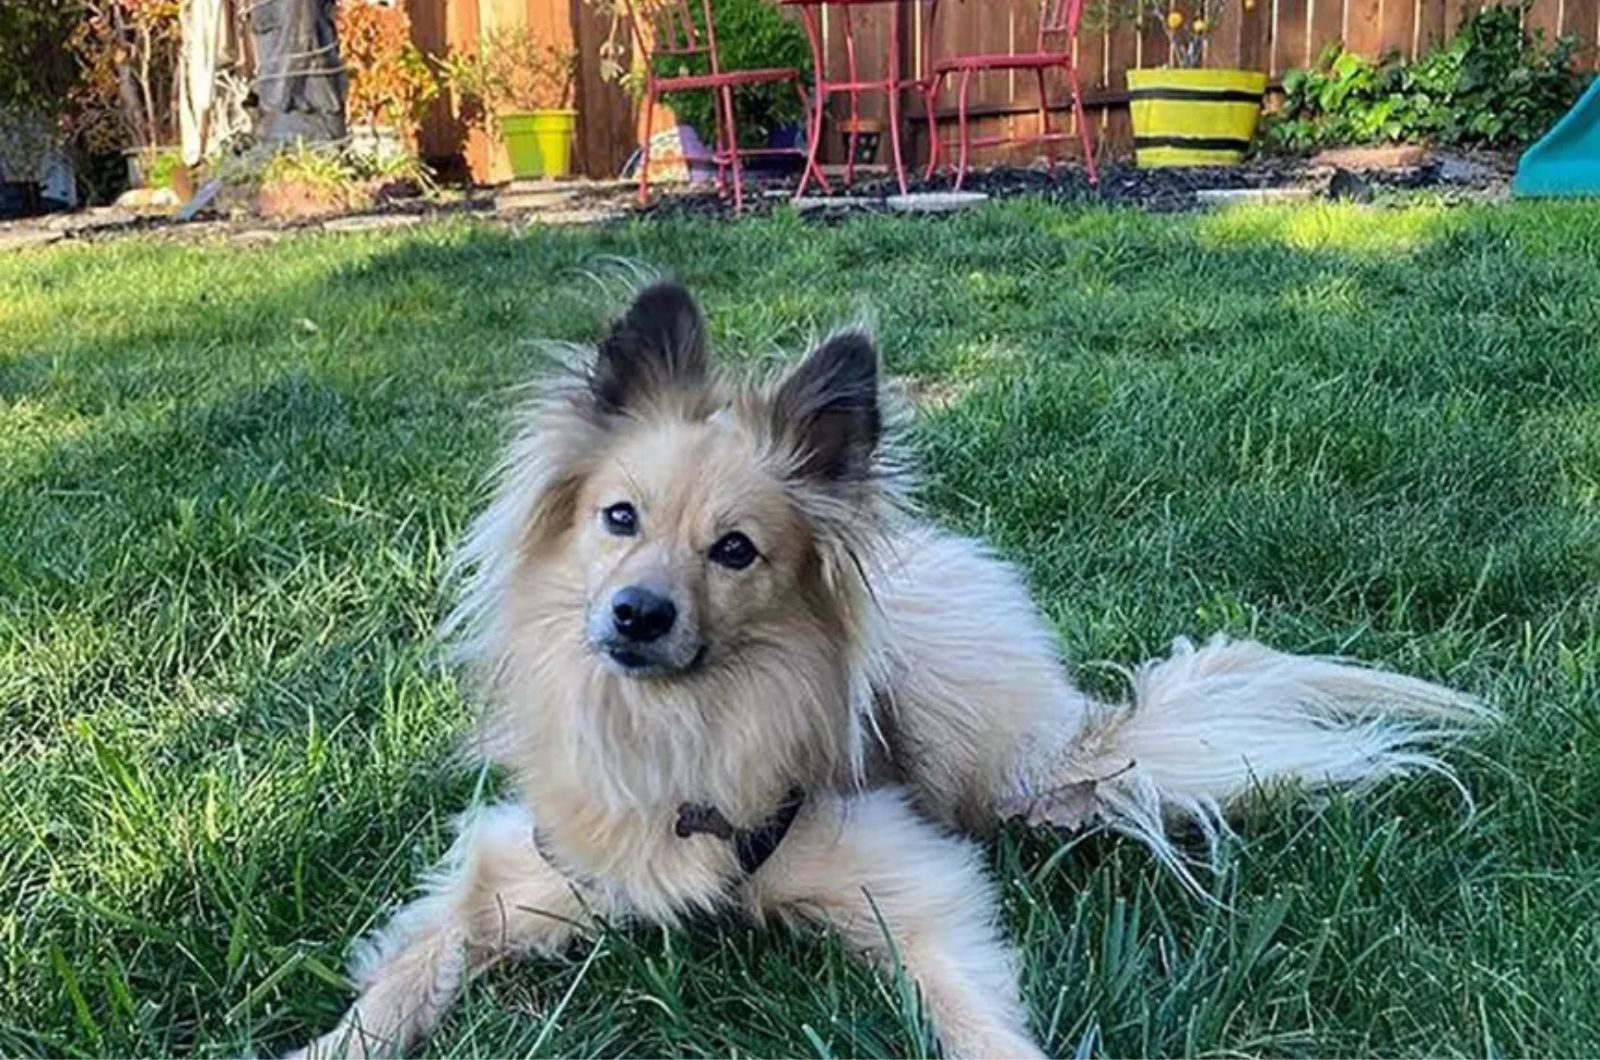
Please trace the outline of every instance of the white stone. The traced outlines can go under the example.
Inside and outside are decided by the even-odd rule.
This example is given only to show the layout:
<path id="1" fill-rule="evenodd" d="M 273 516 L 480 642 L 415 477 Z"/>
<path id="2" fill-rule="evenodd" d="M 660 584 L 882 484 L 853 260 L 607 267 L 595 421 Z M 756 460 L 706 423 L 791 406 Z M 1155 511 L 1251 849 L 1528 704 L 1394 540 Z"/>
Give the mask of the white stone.
<path id="1" fill-rule="evenodd" d="M 626 211 L 618 208 L 601 206 L 601 207 L 552 210 L 535 213 L 525 219 L 529 224 L 546 225 L 589 225 L 602 223 L 620 218 L 626 215 Z"/>
<path id="2" fill-rule="evenodd" d="M 118 197 L 115 204 L 119 208 L 141 211 L 163 211 L 176 208 L 181 205 L 181 200 L 173 189 L 165 187 L 153 188 L 131 188 Z"/>
<path id="3" fill-rule="evenodd" d="M 793 206 L 797 211 L 804 212 L 820 209 L 837 209 L 860 208 L 882 205 L 883 199 L 845 196 L 809 196 L 794 200 Z"/>
<path id="4" fill-rule="evenodd" d="M 885 200 L 889 209 L 909 213 L 945 213 L 974 207 L 988 201 L 989 195 L 976 192 L 933 192 L 890 196 Z"/>
<path id="5" fill-rule="evenodd" d="M 1453 155 L 1444 155 L 1439 157 L 1439 178 L 1444 181 L 1453 183 L 1487 181 L 1499 176 L 1494 169 L 1478 161 Z"/>
<path id="6" fill-rule="evenodd" d="M 1201 204 L 1215 206 L 1280 203 L 1305 201 L 1314 197 L 1313 189 L 1305 187 L 1279 187 L 1270 188 L 1208 189 L 1196 191 L 1196 198 Z"/>
<path id="7" fill-rule="evenodd" d="M 517 210 L 538 210 L 564 205 L 574 200 L 578 194 L 575 189 L 552 186 L 544 189 L 508 190 L 496 195 L 494 202 L 494 210 L 502 212 Z"/>

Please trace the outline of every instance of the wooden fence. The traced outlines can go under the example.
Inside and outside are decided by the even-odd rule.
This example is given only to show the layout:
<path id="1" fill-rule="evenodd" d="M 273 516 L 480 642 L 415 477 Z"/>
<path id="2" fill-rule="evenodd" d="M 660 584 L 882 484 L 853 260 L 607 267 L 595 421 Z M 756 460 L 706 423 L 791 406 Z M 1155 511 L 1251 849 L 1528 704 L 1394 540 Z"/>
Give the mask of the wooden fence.
<path id="1" fill-rule="evenodd" d="M 1444 39 L 1480 6 L 1475 0 L 1256 0 L 1246 11 L 1241 0 L 1228 0 L 1207 47 L 1207 66 L 1264 69 L 1276 80 L 1287 70 L 1308 65 L 1328 43 L 1342 40 L 1352 50 L 1374 56 L 1394 50 L 1412 58 Z M 579 166 L 591 176 L 614 176 L 637 145 L 637 110 L 623 91 L 599 77 L 598 49 L 609 23 L 587 0 L 407 0 L 418 45 L 429 52 L 469 43 L 491 25 L 526 24 L 578 49 Z M 1039 6 L 1036 0 L 941 0 L 936 26 L 929 26 L 927 0 L 908 0 L 896 5 L 873 5 L 853 10 L 858 63 L 865 72 L 895 61 L 907 75 L 918 71 L 929 54 L 1032 50 Z M 1119 154 L 1130 147 L 1125 71 L 1167 62 L 1167 43 L 1161 28 L 1118 28 L 1080 33 L 1077 60 L 1102 151 Z M 1600 46 L 1600 0 L 1535 0 L 1525 20 L 1549 38 L 1570 33 L 1580 40 L 1579 63 L 1594 70 Z M 986 74 L 973 85 L 973 110 L 991 130 L 1010 122 L 1037 123 L 1037 90 L 1032 75 Z M 446 97 L 436 104 L 423 130 L 424 150 L 438 156 L 464 153 L 479 180 L 504 177 L 504 162 L 481 134 L 463 132 Z M 845 43 L 839 8 L 828 9 L 824 27 L 831 69 L 842 69 Z M 925 124 L 920 101 L 907 100 L 917 151 L 923 150 Z M 890 18 L 901 19 L 902 55 L 888 56 Z M 863 96 L 864 115 L 883 117 L 882 96 Z M 1063 96 L 1054 80 L 1046 86 L 1053 101 Z M 839 144 L 830 141 L 829 156 L 839 157 Z M 941 108 L 953 104 L 948 92 Z"/>

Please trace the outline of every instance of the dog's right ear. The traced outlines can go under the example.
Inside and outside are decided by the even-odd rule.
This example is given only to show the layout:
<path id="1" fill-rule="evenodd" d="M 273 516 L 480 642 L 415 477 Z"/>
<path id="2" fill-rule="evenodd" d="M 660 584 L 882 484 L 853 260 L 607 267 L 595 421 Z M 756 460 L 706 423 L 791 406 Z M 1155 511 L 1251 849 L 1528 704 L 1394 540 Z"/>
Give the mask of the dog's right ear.
<path id="1" fill-rule="evenodd" d="M 660 282 L 640 292 L 626 313 L 614 323 L 608 336 L 600 345 L 590 384 L 598 405 L 605 412 L 619 412 L 662 390 L 691 388 L 705 383 L 708 371 L 708 358 L 703 317 L 692 295 L 678 282 Z"/>

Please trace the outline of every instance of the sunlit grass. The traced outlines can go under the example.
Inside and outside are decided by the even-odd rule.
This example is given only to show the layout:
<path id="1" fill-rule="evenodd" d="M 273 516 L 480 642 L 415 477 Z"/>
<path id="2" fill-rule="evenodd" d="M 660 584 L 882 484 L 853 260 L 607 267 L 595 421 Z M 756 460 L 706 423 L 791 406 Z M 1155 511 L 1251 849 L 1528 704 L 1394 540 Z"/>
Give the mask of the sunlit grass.
<path id="1" fill-rule="evenodd" d="M 592 338 L 614 255 L 678 270 L 704 294 L 719 348 L 755 366 L 862 312 L 876 317 L 888 365 L 911 394 L 927 511 L 951 527 L 984 535 L 1024 568 L 1073 661 L 1137 662 L 1178 634 L 1255 634 L 1289 650 L 1346 652 L 1466 688 L 1503 706 L 1510 723 L 1454 754 L 1477 810 L 1439 778 L 1420 778 L 1317 810 L 1276 802 L 1245 821 L 1213 906 L 1192 900 L 1132 844 L 1007 832 L 991 848 L 1037 1029 L 1055 1054 L 1564 1054 L 1600 1053 L 1600 830 L 1600 341 L 1600 213 L 1568 205 L 1381 211 L 1311 205 L 1162 218 L 1015 202 L 948 221 L 872 218 L 820 228 L 786 215 L 734 225 L 674 224 L 518 235 L 456 223 L 384 235 L 301 236 L 267 247 L 71 246 L 0 256 L 0 954 L 0 1054 L 236 1054 L 284 1050 L 328 1025 L 348 996 L 337 973 L 352 941 L 395 908 L 442 849 L 480 779 L 453 754 L 472 714 L 433 645 L 443 562 L 480 496 L 515 389 L 539 361 L 535 340 Z M 565 963 L 531 962 L 487 978 L 429 1047 L 437 1055 L 905 1054 L 926 1044 L 901 990 L 859 969 L 835 945 L 722 924 L 673 933 L 615 930 Z M 1085 665 L 1086 684 L 1115 691 L 1114 673 Z"/>

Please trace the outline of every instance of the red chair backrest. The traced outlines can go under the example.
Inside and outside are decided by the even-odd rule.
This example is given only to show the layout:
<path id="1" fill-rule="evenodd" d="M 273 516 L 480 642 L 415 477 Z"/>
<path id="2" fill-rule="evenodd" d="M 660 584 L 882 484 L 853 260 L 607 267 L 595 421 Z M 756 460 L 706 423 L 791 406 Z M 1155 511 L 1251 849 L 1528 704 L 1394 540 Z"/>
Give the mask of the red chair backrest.
<path id="1" fill-rule="evenodd" d="M 701 0 L 705 32 L 701 33 L 694 20 L 688 0 L 626 0 L 635 46 L 646 58 L 649 67 L 657 56 L 687 57 L 707 54 L 713 74 L 720 71 L 716 42 L 715 29 L 710 0 Z"/>
<path id="2" fill-rule="evenodd" d="M 1067 47 L 1076 39 L 1082 14 L 1082 0 L 1042 0 L 1038 39 L 1038 50 L 1042 52 L 1048 50 L 1047 37 L 1064 34 L 1067 40 L 1058 46 Z"/>

